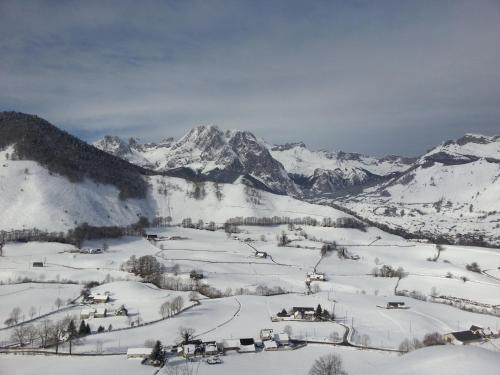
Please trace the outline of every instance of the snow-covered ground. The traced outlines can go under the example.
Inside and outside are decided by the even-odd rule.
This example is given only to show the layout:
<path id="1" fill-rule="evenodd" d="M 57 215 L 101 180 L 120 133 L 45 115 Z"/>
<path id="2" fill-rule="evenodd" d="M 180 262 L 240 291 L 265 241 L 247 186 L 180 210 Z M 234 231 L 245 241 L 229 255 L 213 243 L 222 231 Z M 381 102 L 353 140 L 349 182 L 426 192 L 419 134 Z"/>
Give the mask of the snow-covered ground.
<path id="1" fill-rule="evenodd" d="M 366 190 L 362 193 L 348 197 L 341 204 L 355 212 L 364 218 L 396 228 L 401 228 L 411 233 L 423 233 L 434 237 L 447 236 L 456 241 L 461 235 L 464 239 L 475 237 L 478 244 L 481 237 L 492 245 L 500 246 L 500 202 L 498 198 L 500 189 L 500 165 L 499 161 L 500 147 L 500 138 L 468 135 L 460 139 L 444 143 L 434 148 L 422 157 L 407 171 L 399 177 Z"/>
<path id="2" fill-rule="evenodd" d="M 0 370 L 2 374 L 31 375 L 47 374 L 56 375 L 64 375 L 68 374 L 77 375 L 85 375 L 91 373 L 97 375 L 115 373 L 123 375 L 153 375 L 154 369 L 148 366 L 142 366 L 139 360 L 127 360 L 125 356 L 71 357 L 61 357 L 38 355 L 33 356 L 27 355 L 2 355 L 0 358 Z"/>
<path id="3" fill-rule="evenodd" d="M 200 219 L 206 222 L 213 221 L 220 224 L 232 217 L 267 217 L 278 216 L 299 217 L 310 216 L 320 220 L 324 217 L 334 218 L 346 215 L 330 207 L 314 205 L 282 195 L 277 195 L 251 188 L 238 181 L 233 184 L 218 184 L 210 182 L 202 182 L 194 183 L 183 179 L 163 176 L 148 176 L 150 187 L 145 199 L 120 199 L 118 189 L 110 185 L 97 184 L 89 179 L 79 183 L 72 183 L 67 178 L 52 174 L 36 162 L 31 161 L 9 160 L 6 155 L 12 153 L 12 146 L 0 152 L 0 213 L 0 230 L 30 229 L 34 228 L 56 232 L 64 232 L 82 223 L 88 223 L 95 226 L 128 225 L 136 222 L 142 216 L 150 218 L 171 216 L 173 223 L 179 223 L 185 218 L 190 218 L 195 222 Z"/>
<path id="4" fill-rule="evenodd" d="M 147 339 L 158 339 L 167 345 L 177 342 L 179 326 L 194 328 L 196 337 L 218 341 L 229 338 L 258 337 L 261 329 L 270 328 L 280 332 L 289 324 L 294 338 L 323 342 L 342 337 L 346 331 L 344 324 L 352 328 L 350 338 L 353 343 L 362 343 L 381 348 L 397 348 L 405 338 L 421 338 L 429 332 L 445 333 L 469 328 L 472 324 L 499 331 L 500 317 L 464 311 L 447 305 L 393 296 L 397 278 L 374 277 L 371 273 L 384 264 L 404 268 L 408 275 L 399 282 L 398 290 L 416 291 L 429 296 L 432 290 L 439 295 L 464 298 L 491 305 L 500 305 L 500 281 L 494 269 L 500 262 L 500 252 L 494 249 L 447 245 L 436 262 L 427 261 L 436 253 L 435 245 L 408 241 L 375 228 L 365 230 L 303 226 L 291 229 L 284 225 L 272 226 L 239 226 L 240 232 L 230 236 L 221 230 L 215 232 L 177 227 L 152 228 L 148 231 L 166 239 L 149 242 L 142 238 L 130 237 L 107 241 L 108 249 L 102 254 L 75 254 L 71 246 L 52 243 L 7 244 L 0 260 L 0 281 L 7 283 L 26 277 L 51 283 L 0 285 L 2 319 L 6 319 L 13 307 L 19 306 L 25 315 L 31 305 L 55 311 L 54 300 L 58 292 L 64 300 L 76 297 L 84 282 L 95 280 L 105 283 L 92 290 L 99 293 L 109 292 L 112 301 L 107 305 L 111 310 L 124 304 L 135 317 L 138 312 L 145 323 L 160 319 L 159 306 L 177 295 L 183 295 L 185 306 L 189 305 L 187 293 L 159 289 L 149 284 L 140 283 L 137 277 L 120 270 L 120 265 L 131 256 L 153 255 L 169 269 L 178 264 L 178 277 L 169 271 L 168 276 L 187 280 L 192 269 L 204 272 L 203 282 L 224 292 L 227 296 L 215 299 L 202 299 L 199 304 L 173 317 L 150 324 L 123 330 L 116 329 L 130 326 L 128 319 L 123 317 L 96 318 L 87 320 L 94 331 L 98 325 L 113 326 L 113 331 L 90 335 L 73 345 L 73 351 L 79 353 L 121 353 L 130 347 L 141 347 Z M 264 374 L 274 372 L 278 367 L 291 373 L 304 374 L 310 367 L 316 357 L 333 351 L 341 355 L 350 374 L 383 369 L 389 374 L 417 354 L 400 357 L 390 353 L 310 344 L 305 348 L 287 352 L 227 355 L 222 366 L 199 365 L 201 373 L 231 373 L 239 367 L 242 372 L 257 368 Z M 288 310 L 295 306 L 315 306 L 319 305 L 335 313 L 338 322 L 272 322 L 271 317 L 284 308 Z M 470 350 L 470 357 L 486 358 L 500 346 L 492 341 L 480 349 L 463 349 L 452 347 L 428 349 L 429 356 L 451 361 L 463 355 L 460 350 Z M 324 241 L 335 241 L 359 260 L 341 259 L 334 253 L 320 260 L 320 247 Z M 313 282 L 313 290 L 318 284 L 319 292 L 305 295 L 305 275 L 317 265 L 317 271 L 324 272 L 328 280 L 324 282 Z M 291 293 L 273 296 L 249 295 L 260 285 L 282 288 Z M 82 306 L 75 306 L 70 309 L 54 313 L 48 319 L 59 319 L 68 314 L 78 318 Z M 465 270 L 465 265 L 474 261 L 492 272 L 490 276 Z M 389 310 L 378 307 L 395 300 L 405 302 L 409 310 Z M 284 232 L 292 242 L 286 247 L 278 246 L 277 236 Z M 11 342 L 11 329 L 0 330 L 0 342 Z M 10 366 L 20 357 L 0 356 L 0 361 Z M 253 248 L 267 252 L 270 256 L 266 258 L 257 258 Z M 30 268 L 32 261 L 45 261 L 44 268 Z M 84 244 L 90 247 L 103 245 L 101 240 Z M 49 357 L 48 362 L 60 361 L 65 367 L 65 359 Z M 79 358 L 83 361 L 98 362 L 96 358 Z M 240 288 L 245 289 L 245 295 L 234 294 Z M 73 280 L 79 284 L 64 284 L 63 280 Z M 65 343 L 60 349 L 63 353 L 69 350 Z"/>
<path id="5" fill-rule="evenodd" d="M 270 375 L 282 372 L 293 375 L 302 375 L 307 373 L 317 358 L 324 355 L 334 354 L 341 357 L 344 369 L 351 375 L 360 375 L 369 373 L 395 375 L 427 374 L 432 375 L 464 375 L 474 373 L 495 374 L 500 366 L 500 356 L 496 353 L 479 348 L 450 346 L 424 348 L 403 356 L 389 353 L 311 344 L 298 351 L 252 353 L 243 355 L 234 353 L 224 356 L 222 365 L 209 365 L 203 361 L 187 364 L 182 360 L 173 360 L 170 366 L 187 367 L 194 372 L 205 375 L 218 374 L 231 374 L 252 375 L 256 373 Z M 103 374 L 116 371 L 122 374 L 152 375 L 156 369 L 141 365 L 139 360 L 127 360 L 125 356 L 89 357 L 20 356 L 3 354 L 0 358 L 0 369 L 7 374 L 33 375 L 45 372 L 56 375 L 63 374 L 83 375 L 88 373 Z M 162 369 L 159 374 L 168 374 L 167 369 Z"/>

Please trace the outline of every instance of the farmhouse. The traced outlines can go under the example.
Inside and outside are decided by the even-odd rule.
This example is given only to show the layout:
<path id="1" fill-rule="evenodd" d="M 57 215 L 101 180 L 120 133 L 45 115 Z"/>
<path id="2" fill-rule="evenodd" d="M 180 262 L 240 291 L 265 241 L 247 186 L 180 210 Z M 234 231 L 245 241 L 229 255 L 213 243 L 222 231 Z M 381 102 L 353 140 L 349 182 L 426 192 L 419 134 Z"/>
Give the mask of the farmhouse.
<path id="1" fill-rule="evenodd" d="M 127 359 L 142 359 L 146 358 L 151 354 L 152 350 L 151 348 L 128 348 L 127 353 Z"/>
<path id="2" fill-rule="evenodd" d="M 465 345 L 471 343 L 483 341 L 483 337 L 479 333 L 468 330 L 466 331 L 452 332 L 444 335 L 444 339 L 446 342 L 458 345 Z"/>
<path id="3" fill-rule="evenodd" d="M 261 340 L 271 340 L 273 336 L 273 329 L 265 328 L 267 329 L 261 329 L 260 334 L 260 336 Z M 281 313 L 278 313 L 278 317 L 279 315 Z"/>
<path id="4" fill-rule="evenodd" d="M 109 302 L 109 296 L 106 294 L 92 294 L 87 298 L 93 303 L 105 303 Z"/>
<path id="5" fill-rule="evenodd" d="M 92 317 L 94 317 L 94 315 L 96 311 L 94 308 L 88 308 L 81 310 L 80 315 L 80 319 L 88 319 Z"/>
<path id="6" fill-rule="evenodd" d="M 224 339 L 222 343 L 222 346 L 224 351 L 237 350 L 239 349 L 240 345 L 239 339 Z"/>
<path id="7" fill-rule="evenodd" d="M 314 319 L 315 309 L 312 307 L 293 307 L 292 310 L 292 314 L 293 318 L 297 319 L 306 320 L 312 320 Z"/>
<path id="8" fill-rule="evenodd" d="M 326 279 L 325 274 L 323 273 L 312 272 L 308 272 L 307 275 L 307 279 L 311 280 L 312 281 L 325 281 Z"/>
<path id="9" fill-rule="evenodd" d="M 246 353 L 255 352 L 256 350 L 255 346 L 255 342 L 253 338 L 243 338 L 239 340 L 240 345 L 239 346 L 238 352 L 242 353 Z"/>
<path id="10" fill-rule="evenodd" d="M 407 308 L 404 302 L 388 302 L 386 308 L 389 309 L 403 309 Z"/>

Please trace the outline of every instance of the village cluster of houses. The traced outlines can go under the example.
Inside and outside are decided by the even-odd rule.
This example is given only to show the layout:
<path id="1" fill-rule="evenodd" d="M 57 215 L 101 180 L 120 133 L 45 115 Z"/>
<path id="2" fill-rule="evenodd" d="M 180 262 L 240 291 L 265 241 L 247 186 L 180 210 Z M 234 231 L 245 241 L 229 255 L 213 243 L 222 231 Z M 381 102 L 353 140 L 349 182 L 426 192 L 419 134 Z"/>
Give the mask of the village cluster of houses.
<path id="1" fill-rule="evenodd" d="M 271 321 L 275 322 L 280 321 L 324 321 L 326 317 L 325 315 L 318 315 L 317 308 L 311 307 L 293 307 L 288 311 L 284 309 L 276 314 L 276 315 L 271 317 Z"/>
<path id="2" fill-rule="evenodd" d="M 128 312 L 127 308 L 123 305 L 116 309 L 110 309 L 109 306 L 92 306 L 95 305 L 106 304 L 111 300 L 108 294 L 97 294 L 91 294 L 85 297 L 84 303 L 91 305 L 81 310 L 80 315 L 80 319 L 84 320 L 94 318 L 103 318 L 111 316 L 128 316 Z"/>
<path id="3" fill-rule="evenodd" d="M 172 353 L 176 355 L 187 359 L 202 358 L 207 357 L 207 362 L 216 363 L 222 363 L 219 359 L 219 355 L 224 355 L 229 352 L 233 351 L 239 353 L 253 353 L 261 351 L 266 351 L 289 350 L 294 347 L 287 333 L 276 333 L 271 329 L 261 329 L 259 337 L 255 338 L 251 337 L 224 339 L 220 342 L 214 341 L 205 341 L 198 339 L 193 339 L 170 348 Z M 151 352 L 151 348 L 129 348 L 127 351 L 127 358 L 131 359 L 136 358 L 143 359 L 148 357 Z"/>

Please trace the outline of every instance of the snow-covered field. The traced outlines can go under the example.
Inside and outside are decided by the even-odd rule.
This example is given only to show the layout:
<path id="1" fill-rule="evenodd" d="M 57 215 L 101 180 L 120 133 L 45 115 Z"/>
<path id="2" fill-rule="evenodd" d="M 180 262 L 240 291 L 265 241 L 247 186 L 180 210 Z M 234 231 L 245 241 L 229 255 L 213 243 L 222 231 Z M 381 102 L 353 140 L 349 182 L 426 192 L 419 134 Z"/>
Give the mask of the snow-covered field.
<path id="1" fill-rule="evenodd" d="M 318 356 L 336 354 L 342 358 L 343 366 L 350 375 L 360 375 L 369 373 L 395 375 L 418 375 L 422 374 L 437 375 L 456 375 L 476 373 L 495 374 L 500 366 L 500 356 L 496 353 L 476 347 L 459 347 L 453 346 L 425 348 L 403 356 L 384 352 L 369 351 L 349 348 L 323 346 L 311 344 L 299 351 L 277 352 L 266 352 L 251 354 L 229 354 L 223 358 L 224 364 L 215 366 L 199 361 L 186 366 L 195 373 L 206 375 L 217 374 L 231 374 L 252 375 L 256 373 L 270 375 L 279 372 L 295 375 L 306 374 Z M 63 374 L 83 375 L 88 373 L 103 374 L 118 372 L 123 375 L 153 375 L 156 369 L 148 366 L 142 366 L 138 360 L 126 360 L 125 356 L 67 357 L 2 355 L 0 359 L 0 370 L 7 374 L 34 375 L 44 372 L 56 375 Z M 171 364 L 186 367 L 184 361 L 178 360 Z M 164 368 L 159 374 L 168 374 Z"/>
<path id="2" fill-rule="evenodd" d="M 373 228 L 365 230 L 303 226 L 291 230 L 285 226 L 239 226 L 240 233 L 229 235 L 221 230 L 215 232 L 177 227 L 158 228 L 149 230 L 166 239 L 150 242 L 142 238 L 130 237 L 107 241 L 108 249 L 102 254 L 83 254 L 71 252 L 72 246 L 50 243 L 7 244 L 0 260 L 0 273 L 1 317 L 5 320 L 17 305 L 26 316 L 31 306 L 40 307 L 42 313 L 55 311 L 48 319 L 58 319 L 68 314 L 78 317 L 82 307 L 77 305 L 58 313 L 53 301 L 59 296 L 65 301 L 76 297 L 86 281 L 105 282 L 91 291 L 102 293 L 108 292 L 112 301 L 107 305 L 111 310 L 124 304 L 134 317 L 139 313 L 144 323 L 160 319 L 159 306 L 179 294 L 184 298 L 185 306 L 190 304 L 187 293 L 159 289 L 120 269 L 120 265 L 131 256 L 153 255 L 170 270 L 178 264 L 178 277 L 169 271 L 168 276 L 188 280 L 192 269 L 204 272 L 204 282 L 228 295 L 215 299 L 202 299 L 199 304 L 173 317 L 147 325 L 121 330 L 116 328 L 130 327 L 130 321 L 124 317 L 95 318 L 87 320 L 92 327 L 113 325 L 112 331 L 88 336 L 73 345 L 73 353 L 123 353 L 128 347 L 141 347 L 147 339 L 161 340 L 165 344 L 175 344 L 180 326 L 193 328 L 197 338 L 216 340 L 258 336 L 261 328 L 270 328 L 281 332 L 289 324 L 294 338 L 323 342 L 342 337 L 346 331 L 344 324 L 351 327 L 350 340 L 354 343 L 363 343 L 374 347 L 394 349 L 406 338 L 421 338 L 429 332 L 445 333 L 467 329 L 473 324 L 499 331 L 500 318 L 490 315 L 467 312 L 451 306 L 394 295 L 397 279 L 372 276 L 373 269 L 384 264 L 403 268 L 409 274 L 399 282 L 398 290 L 416 291 L 429 297 L 432 290 L 439 295 L 464 298 L 491 305 L 500 305 L 500 280 L 494 270 L 500 263 L 500 251 L 493 249 L 447 245 L 436 262 L 427 261 L 436 253 L 435 245 L 408 241 Z M 224 364 L 219 366 L 199 365 L 199 373 L 246 373 L 256 369 L 265 374 L 281 369 L 293 374 L 303 374 L 310 368 L 315 358 L 323 354 L 334 352 L 341 355 L 350 374 L 357 374 L 377 370 L 397 374 L 406 361 L 419 361 L 418 352 L 400 358 L 395 353 L 311 344 L 291 352 L 232 354 L 224 357 Z M 122 357 L 88 358 L 20 357 L 1 355 L 0 365 L 7 369 L 26 358 L 19 373 L 30 374 L 29 360 L 42 358 L 43 366 L 65 367 L 69 363 L 88 361 L 89 366 L 125 366 L 124 374 L 137 368 L 137 362 L 130 361 L 130 370 Z M 271 317 L 284 308 L 288 310 L 294 306 L 315 306 L 319 305 L 335 313 L 338 322 L 272 322 Z M 492 342 L 481 349 L 448 347 L 425 349 L 433 359 L 459 363 L 466 349 L 471 358 L 489 358 L 491 353 L 498 357 L 498 343 Z M 341 259 L 334 253 L 320 260 L 320 247 L 324 241 L 335 241 L 359 260 Z M 319 262 L 317 270 L 326 273 L 327 282 L 312 282 L 315 294 L 305 295 L 305 276 Z M 291 293 L 273 296 L 248 295 L 260 285 L 282 288 Z M 465 265 L 475 261 L 485 269 L 492 269 L 490 276 L 465 270 Z M 405 302 L 409 310 L 389 310 L 378 307 L 395 300 Z M 278 246 L 277 236 L 284 232 L 292 241 L 285 247 Z M 0 330 L 0 342 L 11 342 L 12 329 Z M 10 284 L 25 276 L 44 283 Z M 266 258 L 256 258 L 253 248 L 267 252 L 270 256 Z M 45 261 L 44 268 L 31 268 L 32 261 Z M 100 246 L 103 241 L 93 241 L 84 246 Z M 68 352 L 68 344 L 62 344 L 60 351 Z M 139 366 L 146 374 L 154 369 Z M 422 361 L 431 368 L 434 360 Z M 244 289 L 244 295 L 236 294 L 238 289 Z M 78 284 L 64 284 L 65 279 Z"/>

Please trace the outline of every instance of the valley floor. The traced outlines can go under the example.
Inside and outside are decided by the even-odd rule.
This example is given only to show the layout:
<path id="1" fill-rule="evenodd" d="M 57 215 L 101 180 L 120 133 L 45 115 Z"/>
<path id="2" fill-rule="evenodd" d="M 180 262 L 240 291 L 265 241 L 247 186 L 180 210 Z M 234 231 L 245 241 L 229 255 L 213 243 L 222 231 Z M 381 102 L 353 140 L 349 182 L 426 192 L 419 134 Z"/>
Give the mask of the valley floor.
<path id="1" fill-rule="evenodd" d="M 79 297 L 83 284 L 90 281 L 103 282 L 91 292 L 110 295 L 106 308 L 112 312 L 124 304 L 130 315 L 86 318 L 93 333 L 73 343 L 73 353 L 98 355 L 94 357 L 72 357 L 0 355 L 0 373 L 33 374 L 50 368 L 53 374 L 88 372 L 105 373 L 111 368 L 125 374 L 153 374 L 155 369 L 124 358 L 127 348 L 144 346 L 145 340 L 161 340 L 164 345 L 176 344 L 180 326 L 194 329 L 196 338 L 220 341 L 233 338 L 258 337 L 261 329 L 270 328 L 279 333 L 287 327 L 292 339 L 309 341 L 308 346 L 292 351 L 225 355 L 222 365 L 213 366 L 196 362 L 189 364 L 200 374 L 223 373 L 252 373 L 273 374 L 280 370 L 292 374 L 305 374 L 319 356 L 332 352 L 341 355 L 349 375 L 369 372 L 399 374 L 404 366 L 422 364 L 429 374 L 447 363 L 464 363 L 454 368 L 458 374 L 467 366 L 463 359 L 484 363 L 485 369 L 499 364 L 490 358 L 500 357 L 500 339 L 493 339 L 463 347 L 451 345 L 421 349 L 403 356 L 387 350 L 396 350 L 404 339 L 423 338 L 426 333 L 446 334 L 476 325 L 498 333 L 500 320 L 493 307 L 500 305 L 500 250 L 476 247 L 446 246 L 437 261 L 427 261 L 436 254 L 436 245 L 411 242 L 371 227 L 365 230 L 304 226 L 292 229 L 285 226 L 241 226 L 239 233 L 230 235 L 220 230 L 215 232 L 175 227 L 150 229 L 161 238 L 155 241 L 132 237 L 106 241 L 107 249 L 103 254 L 81 254 L 72 246 L 53 243 L 6 244 L 0 262 L 0 318 L 2 322 L 10 317 L 15 306 L 20 308 L 19 320 L 37 324 L 44 319 L 55 321 L 69 315 L 79 324 L 82 311 L 88 308 Z M 213 299 L 201 298 L 198 304 L 190 301 L 189 292 L 160 289 L 123 270 L 121 265 L 132 256 L 152 255 L 166 266 L 168 278 L 189 284 L 191 271 L 196 270 L 204 275 L 202 282 L 222 291 L 223 297 Z M 270 321 L 283 308 L 289 310 L 295 306 L 317 307 L 318 303 L 336 315 L 335 322 Z M 439 303 L 439 297 L 456 298 L 480 306 L 490 306 L 482 314 Z M 160 312 L 161 304 L 180 296 L 184 302 L 183 311 L 164 320 Z M 339 258 L 335 252 L 321 259 L 320 248 L 325 241 L 334 241 L 345 248 L 351 259 Z M 374 277 L 373 272 L 385 265 L 404 268 L 407 275 L 398 282 L 397 278 Z M 311 283 L 312 294 L 306 294 L 305 274 L 315 269 L 326 276 L 327 281 Z M 0 346 L 7 347 L 15 343 L 14 327 L 2 326 L 0 330 Z M 353 348 L 331 345 L 341 342 L 344 335 L 350 343 L 379 350 Z M 264 287 L 275 290 L 282 289 L 288 293 L 271 296 L 257 295 Z M 404 302 L 408 309 L 382 309 L 391 301 Z M 484 273 L 468 271 L 465 266 L 476 261 Z M 278 246 L 277 238 L 284 232 L 290 241 L 286 246 Z M 397 285 L 397 291 L 417 294 L 421 299 L 393 295 Z M 84 247 L 102 247 L 102 241 L 87 242 Z M 266 258 L 255 257 L 255 249 L 268 253 Z M 70 349 L 65 342 L 58 350 L 64 354 Z M 44 267 L 33 267 L 33 262 L 44 262 Z M 100 325 L 106 332 L 95 333 Z M 426 353 L 424 361 L 420 352 Z"/>

